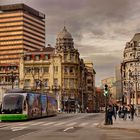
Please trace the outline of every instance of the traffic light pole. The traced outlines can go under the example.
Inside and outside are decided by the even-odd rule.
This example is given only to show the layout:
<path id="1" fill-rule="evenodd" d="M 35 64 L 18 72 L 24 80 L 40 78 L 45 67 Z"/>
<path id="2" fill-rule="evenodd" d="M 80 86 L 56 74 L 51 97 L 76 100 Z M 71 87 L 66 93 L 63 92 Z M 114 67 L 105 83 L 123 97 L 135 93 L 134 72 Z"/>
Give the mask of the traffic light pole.
<path id="1" fill-rule="evenodd" d="M 105 97 L 105 123 L 103 124 L 107 125 L 108 123 L 107 110 L 107 94 Z"/>
<path id="2" fill-rule="evenodd" d="M 103 124 L 108 125 L 108 114 L 107 110 L 108 102 L 108 98 L 107 98 L 109 95 L 108 90 L 108 86 L 109 85 L 105 84 L 104 92 L 105 98 L 105 123 Z"/>

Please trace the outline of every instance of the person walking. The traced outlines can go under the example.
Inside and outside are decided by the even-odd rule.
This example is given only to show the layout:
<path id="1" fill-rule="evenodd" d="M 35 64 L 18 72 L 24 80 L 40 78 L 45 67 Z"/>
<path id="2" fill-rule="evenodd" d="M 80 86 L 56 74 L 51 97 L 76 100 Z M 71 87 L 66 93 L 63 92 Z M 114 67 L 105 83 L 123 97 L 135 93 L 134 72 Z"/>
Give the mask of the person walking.
<path id="1" fill-rule="evenodd" d="M 132 122 L 134 120 L 134 116 L 135 112 L 134 105 L 131 105 L 130 110 L 130 114 Z"/>
<path id="2" fill-rule="evenodd" d="M 126 120 L 127 118 L 127 109 L 124 105 L 123 107 L 123 111 L 124 117 L 123 115 L 123 120 Z"/>
<path id="3" fill-rule="evenodd" d="M 108 123 L 109 125 L 113 125 L 113 121 L 112 117 L 114 113 L 113 110 L 113 108 L 110 104 L 107 111 L 107 117 Z"/>

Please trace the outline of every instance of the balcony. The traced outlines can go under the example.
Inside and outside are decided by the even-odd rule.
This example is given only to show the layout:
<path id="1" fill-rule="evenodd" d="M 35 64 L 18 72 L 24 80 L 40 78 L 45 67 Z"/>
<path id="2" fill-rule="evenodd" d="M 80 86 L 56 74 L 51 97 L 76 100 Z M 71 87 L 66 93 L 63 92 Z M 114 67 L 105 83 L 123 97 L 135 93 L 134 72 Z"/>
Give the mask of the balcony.
<path id="1" fill-rule="evenodd" d="M 45 86 L 44 89 L 49 90 L 50 88 L 50 86 Z"/>
<path id="2" fill-rule="evenodd" d="M 60 90 L 60 85 L 52 85 L 52 90 Z"/>

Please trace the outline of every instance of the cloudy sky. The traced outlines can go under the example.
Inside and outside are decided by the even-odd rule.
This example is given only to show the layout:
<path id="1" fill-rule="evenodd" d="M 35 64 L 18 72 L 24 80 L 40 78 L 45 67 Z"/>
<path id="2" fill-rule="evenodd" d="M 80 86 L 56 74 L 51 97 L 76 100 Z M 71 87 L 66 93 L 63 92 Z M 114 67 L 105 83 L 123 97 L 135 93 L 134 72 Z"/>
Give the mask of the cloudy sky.
<path id="1" fill-rule="evenodd" d="M 80 56 L 86 60 L 89 60 L 93 62 L 96 73 L 96 85 L 100 85 L 100 80 L 110 76 L 114 76 L 115 66 L 121 63 L 123 50 L 126 42 L 131 40 L 131 39 L 136 32 L 140 32 L 140 0 L 0 0 L 0 4 L 24 3 L 46 14 L 46 44 L 52 44 L 52 46 L 55 46 L 55 42 L 58 32 L 61 31 L 64 25 L 64 21 L 68 30 L 72 35 L 74 39 L 75 44 L 75 48 L 79 49 Z"/>

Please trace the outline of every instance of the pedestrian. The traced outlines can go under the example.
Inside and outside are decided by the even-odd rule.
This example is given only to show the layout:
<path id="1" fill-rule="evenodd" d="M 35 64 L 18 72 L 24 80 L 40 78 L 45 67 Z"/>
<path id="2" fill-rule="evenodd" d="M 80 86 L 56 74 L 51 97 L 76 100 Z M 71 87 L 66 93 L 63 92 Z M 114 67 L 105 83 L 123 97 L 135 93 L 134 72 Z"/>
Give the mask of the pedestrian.
<path id="1" fill-rule="evenodd" d="M 127 118 L 127 109 L 124 105 L 123 107 L 123 120 L 126 120 Z"/>
<path id="2" fill-rule="evenodd" d="M 116 111 L 116 107 L 117 106 L 113 105 L 113 115 L 116 121 L 117 112 Z"/>
<path id="3" fill-rule="evenodd" d="M 112 120 L 113 112 L 113 108 L 110 104 L 107 110 L 107 116 L 108 124 L 111 125 L 113 124 L 113 118 Z"/>
<path id="4" fill-rule="evenodd" d="M 131 119 L 133 122 L 135 112 L 134 105 L 131 105 L 130 109 L 130 113 Z"/>
<path id="5" fill-rule="evenodd" d="M 86 113 L 89 113 L 89 109 L 90 108 L 86 107 Z"/>

